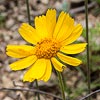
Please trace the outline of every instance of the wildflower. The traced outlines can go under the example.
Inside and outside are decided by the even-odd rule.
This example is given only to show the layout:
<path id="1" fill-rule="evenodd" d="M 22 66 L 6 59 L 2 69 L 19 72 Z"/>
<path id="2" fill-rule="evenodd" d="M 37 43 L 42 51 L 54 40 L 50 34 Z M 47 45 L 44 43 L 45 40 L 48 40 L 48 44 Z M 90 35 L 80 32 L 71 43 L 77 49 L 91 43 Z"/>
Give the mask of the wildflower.
<path id="1" fill-rule="evenodd" d="M 72 44 L 81 34 L 83 29 L 81 25 L 81 24 L 74 25 L 74 19 L 71 18 L 70 15 L 62 11 L 59 16 L 57 22 L 56 21 L 56 10 L 52 9 L 48 9 L 46 15 L 43 15 L 35 18 L 35 28 L 26 23 L 23 23 L 19 29 L 19 32 L 22 37 L 28 42 L 32 44 L 32 46 L 30 45 L 8 45 L 7 48 L 7 55 L 15 58 L 19 58 L 21 59 L 17 61 L 11 64 L 10 63 L 10 68 L 15 71 L 20 70 L 27 68 L 29 68 L 28 69 L 23 78 L 23 81 L 27 81 L 31 82 L 35 80 L 35 79 L 39 80 L 48 81 L 51 75 L 52 70 L 52 66 L 53 64 L 54 68 L 60 72 L 62 72 L 65 67 L 65 66 L 62 62 L 73 66 L 77 66 L 81 64 L 82 62 L 82 61 L 78 59 L 73 57 L 67 56 L 67 54 L 76 54 L 81 52 L 84 51 L 85 47 L 86 47 L 86 43 Z M 59 61 L 60 59 L 62 61 Z M 59 57 L 59 60 L 58 59 Z"/>

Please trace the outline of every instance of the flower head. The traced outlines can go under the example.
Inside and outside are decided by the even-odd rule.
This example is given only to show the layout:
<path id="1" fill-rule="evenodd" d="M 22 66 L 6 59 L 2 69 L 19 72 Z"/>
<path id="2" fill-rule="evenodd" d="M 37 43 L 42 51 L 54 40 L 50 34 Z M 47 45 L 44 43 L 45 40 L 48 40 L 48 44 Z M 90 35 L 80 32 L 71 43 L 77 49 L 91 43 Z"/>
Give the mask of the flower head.
<path id="1" fill-rule="evenodd" d="M 86 43 L 72 44 L 81 34 L 83 29 L 81 25 L 81 24 L 74 25 L 74 19 L 71 18 L 70 15 L 62 11 L 59 16 L 57 22 L 56 19 L 56 10 L 49 9 L 46 14 L 35 18 L 35 27 L 33 27 L 26 23 L 23 23 L 19 29 L 19 32 L 22 37 L 28 42 L 32 44 L 33 44 L 33 46 L 27 45 L 8 45 L 7 48 L 7 55 L 15 58 L 19 58 L 21 59 L 9 65 L 12 70 L 21 70 L 27 68 L 29 68 L 28 69 L 23 78 L 23 81 L 27 81 L 31 82 L 35 80 L 35 79 L 39 80 L 48 81 L 49 77 L 50 78 L 52 70 L 52 65 L 53 65 L 55 69 L 61 72 L 63 71 L 65 65 L 59 61 L 60 60 L 65 63 L 73 66 L 77 66 L 81 64 L 82 62 L 82 61 L 78 59 L 73 57 L 67 56 L 67 54 L 76 54 L 81 52 L 84 51 L 85 47 L 86 47 Z M 58 59 L 59 57 L 59 60 Z"/>

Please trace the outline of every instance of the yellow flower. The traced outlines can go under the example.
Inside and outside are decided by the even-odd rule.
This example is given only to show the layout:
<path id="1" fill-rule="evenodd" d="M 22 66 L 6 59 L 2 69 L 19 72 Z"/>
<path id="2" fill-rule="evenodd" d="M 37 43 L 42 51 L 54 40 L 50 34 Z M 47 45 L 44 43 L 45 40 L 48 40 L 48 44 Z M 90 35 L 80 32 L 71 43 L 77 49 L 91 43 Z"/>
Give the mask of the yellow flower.
<path id="1" fill-rule="evenodd" d="M 55 69 L 61 72 L 62 72 L 65 67 L 66 66 L 62 63 L 61 62 L 61 61 L 72 66 L 77 66 L 82 63 L 82 61 L 78 59 L 68 56 L 66 55 L 69 54 L 76 54 L 81 52 L 84 51 L 85 47 L 86 47 L 86 43 L 72 44 L 81 34 L 83 29 L 81 25 L 79 24 L 75 25 L 74 23 L 74 19 L 73 19 L 66 13 L 62 11 L 59 16 L 57 22 L 56 19 L 56 10 L 52 9 L 48 9 L 46 15 L 43 15 L 35 18 L 35 27 L 33 27 L 26 23 L 23 23 L 19 29 L 19 32 L 22 37 L 28 42 L 32 44 L 34 46 L 26 45 L 18 45 L 20 46 L 14 45 L 8 45 L 7 48 L 7 55 L 15 58 L 19 58 L 21 59 L 9 65 L 12 70 L 21 70 L 27 68 L 29 68 L 28 69 L 23 78 L 23 81 L 27 81 L 31 82 L 35 80 L 35 79 L 39 80 L 48 81 L 51 75 L 52 69 L 52 65 L 53 65 Z M 60 61 L 58 60 L 62 60 Z"/>

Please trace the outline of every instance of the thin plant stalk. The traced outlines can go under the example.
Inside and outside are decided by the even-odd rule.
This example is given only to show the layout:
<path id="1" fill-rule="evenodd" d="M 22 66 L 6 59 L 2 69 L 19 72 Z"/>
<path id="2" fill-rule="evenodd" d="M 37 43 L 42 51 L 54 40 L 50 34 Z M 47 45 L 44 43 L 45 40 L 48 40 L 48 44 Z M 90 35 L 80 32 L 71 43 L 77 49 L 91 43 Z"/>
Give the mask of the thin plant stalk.
<path id="1" fill-rule="evenodd" d="M 61 73 L 62 77 L 62 80 L 64 85 L 64 89 L 67 93 L 68 94 L 67 98 L 70 99 L 70 89 L 67 87 L 65 78 L 63 74 L 64 73 Z"/>
<path id="2" fill-rule="evenodd" d="M 31 25 L 30 13 L 29 6 L 29 0 L 26 0 L 27 11 L 28 19 L 28 23 Z"/>
<path id="3" fill-rule="evenodd" d="M 29 4 L 29 0 L 26 0 L 27 12 L 28 18 L 28 22 L 31 26 L 31 22 L 30 13 Z M 38 83 L 37 80 L 35 80 L 37 89 L 39 89 Z M 40 100 L 40 96 L 38 92 L 37 94 L 38 100 Z"/>
<path id="4" fill-rule="evenodd" d="M 57 71 L 56 71 L 58 76 L 60 88 L 61 88 L 62 95 L 62 99 L 65 100 L 66 100 L 64 90 L 64 85 L 61 73 Z"/>
<path id="5" fill-rule="evenodd" d="M 86 40 L 88 45 L 87 46 L 87 74 L 88 88 L 88 93 L 92 92 L 91 91 L 90 82 L 91 84 L 90 79 L 90 63 L 89 50 L 89 37 L 88 24 L 88 0 L 85 0 L 85 11 L 86 25 Z M 88 99 L 89 100 L 91 100 L 90 96 Z"/>
<path id="6" fill-rule="evenodd" d="M 39 88 L 37 80 L 35 80 L 37 89 L 39 90 Z M 40 100 L 40 95 L 41 94 L 37 93 L 38 100 Z"/>

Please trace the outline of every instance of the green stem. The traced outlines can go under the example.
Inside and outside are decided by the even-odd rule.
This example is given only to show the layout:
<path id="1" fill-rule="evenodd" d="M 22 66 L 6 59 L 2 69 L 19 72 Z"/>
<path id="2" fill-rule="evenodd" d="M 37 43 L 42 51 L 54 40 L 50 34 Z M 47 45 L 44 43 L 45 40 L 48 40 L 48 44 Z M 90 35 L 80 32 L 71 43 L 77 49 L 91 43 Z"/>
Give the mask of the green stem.
<path id="1" fill-rule="evenodd" d="M 27 11 L 28 19 L 29 24 L 31 25 L 30 13 L 29 4 L 29 0 L 26 0 Z M 37 80 L 35 80 L 37 89 L 39 89 L 38 83 Z M 38 98 L 38 100 L 40 100 L 40 96 L 38 92 L 37 94 Z"/>
<path id="2" fill-rule="evenodd" d="M 31 25 L 30 14 L 29 6 L 29 2 L 28 1 L 30 0 L 26 0 L 27 11 L 28 19 L 29 24 Z"/>
<path id="3" fill-rule="evenodd" d="M 88 87 L 88 93 L 90 93 L 91 92 L 90 81 L 91 83 L 90 78 L 90 64 L 89 51 L 89 39 L 88 26 L 88 0 L 85 0 L 85 8 L 86 22 L 86 40 L 88 45 L 87 46 L 87 73 Z M 91 100 L 90 96 L 88 100 Z"/>
<path id="4" fill-rule="evenodd" d="M 66 91 L 68 95 L 67 98 L 70 99 L 70 89 L 71 88 L 67 87 L 65 78 L 63 74 L 64 73 L 61 73 L 64 86 L 64 90 Z"/>
<path id="5" fill-rule="evenodd" d="M 61 73 L 57 71 L 56 70 L 59 80 L 59 82 L 62 93 L 62 96 L 63 100 L 66 100 L 64 90 L 64 86 Z"/>
<path id="6" fill-rule="evenodd" d="M 39 90 L 39 88 L 37 80 L 35 80 L 37 89 Z M 40 96 L 38 92 L 37 94 L 38 100 L 40 100 Z"/>

